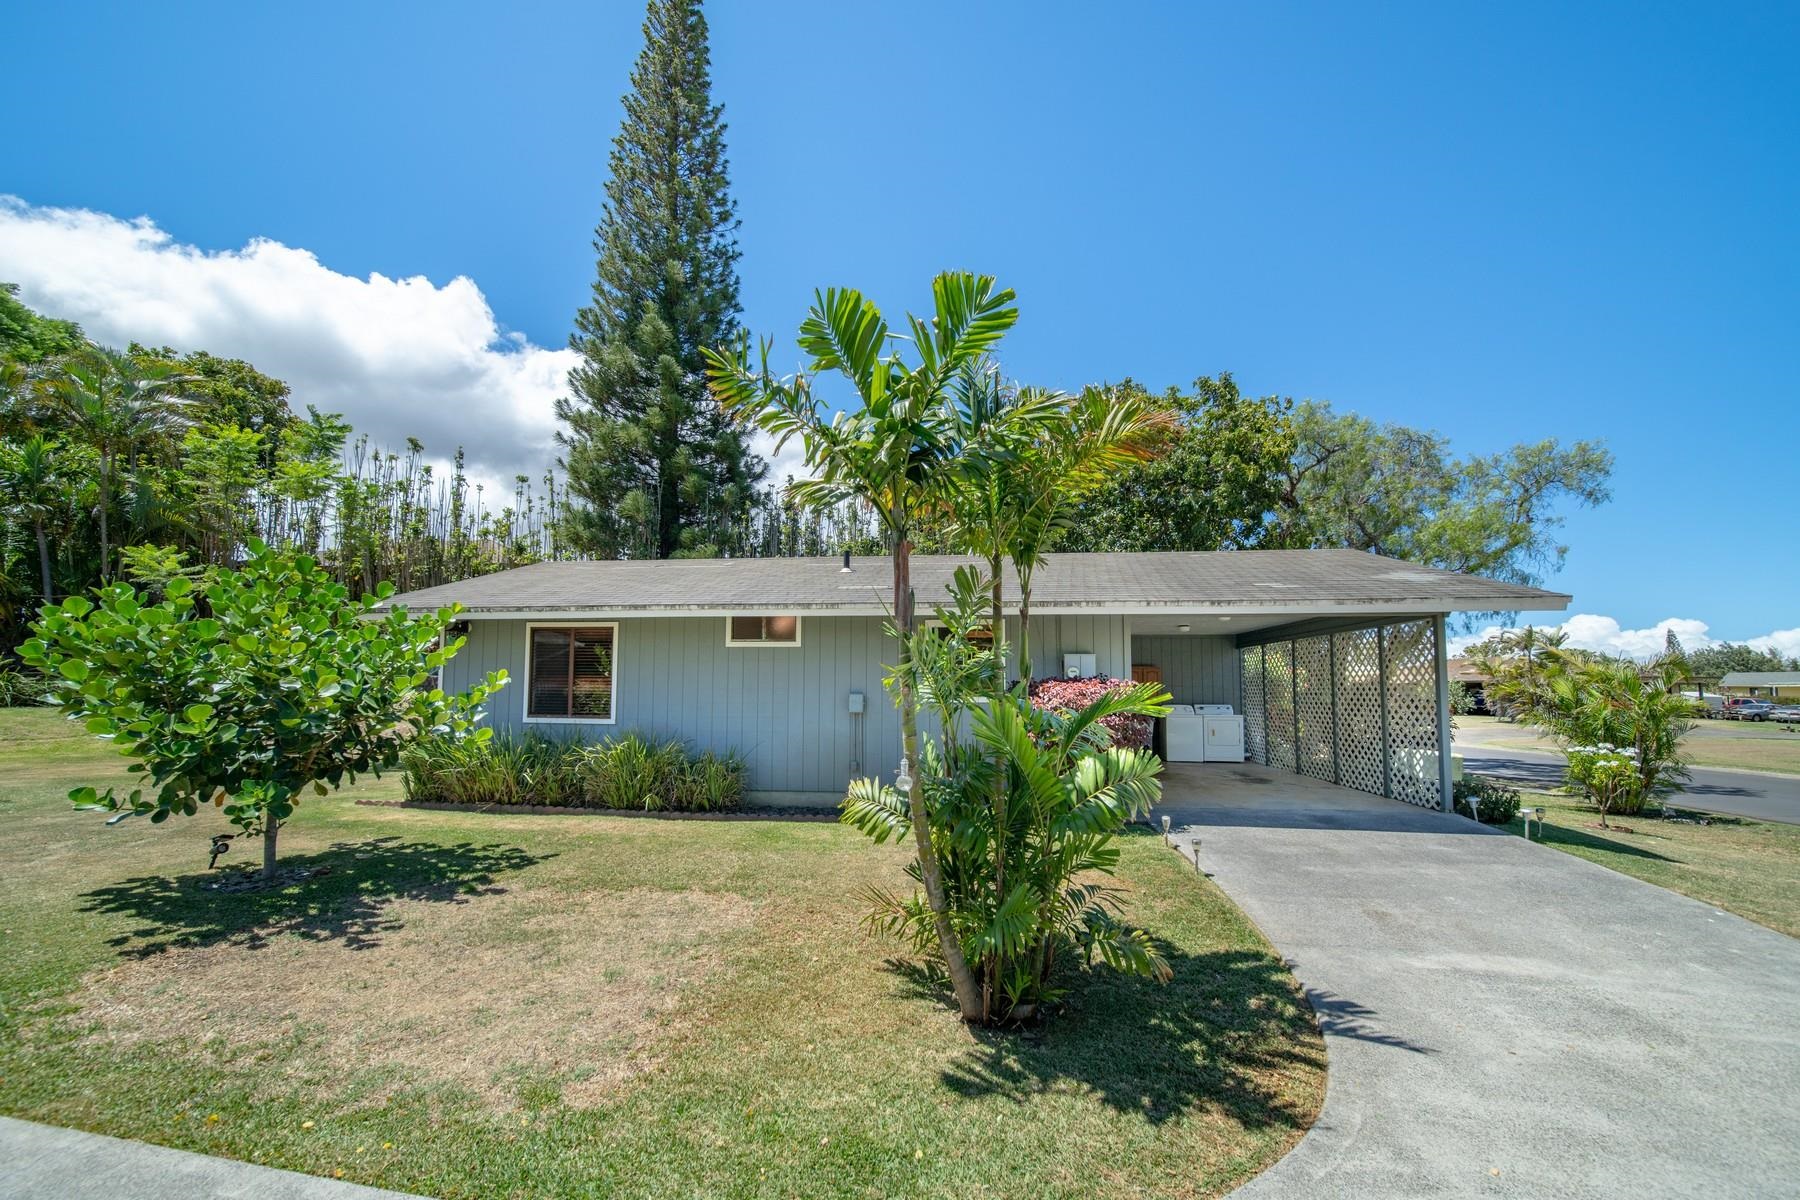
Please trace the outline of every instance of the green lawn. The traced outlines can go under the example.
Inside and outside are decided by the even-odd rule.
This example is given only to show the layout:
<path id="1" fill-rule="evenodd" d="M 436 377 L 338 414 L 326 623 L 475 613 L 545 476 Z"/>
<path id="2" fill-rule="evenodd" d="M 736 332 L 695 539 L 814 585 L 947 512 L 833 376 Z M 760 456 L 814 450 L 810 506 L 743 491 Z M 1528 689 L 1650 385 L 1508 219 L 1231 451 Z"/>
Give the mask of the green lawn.
<path id="1" fill-rule="evenodd" d="M 120 761 L 45 710 L 0 714 L 0 1112 L 436 1196 L 1199 1196 L 1220 1194 L 1278 1157 L 1311 1123 L 1323 1094 L 1323 1049 L 1290 975 L 1240 912 L 1151 835 L 1129 839 L 1121 875 L 1132 917 L 1159 938 L 1176 972 L 1169 986 L 1097 974 L 1072 976 L 1067 1010 L 1043 1031 L 970 1034 L 933 990 L 858 928 L 864 886 L 897 881 L 903 856 L 831 823 L 664 821 L 600 815 L 538 816 L 428 812 L 309 799 L 283 837 L 284 862 L 330 870 L 273 894 L 204 891 L 207 833 L 226 827 L 213 811 L 158 827 L 70 812 L 66 789 L 119 776 Z M 394 798 L 391 779 L 359 788 L 360 798 Z"/>
<path id="2" fill-rule="evenodd" d="M 1547 810 L 1541 838 L 1547 845 L 1703 901 L 1792 936 L 1800 937 L 1800 827 L 1710 815 L 1706 824 L 1651 816 L 1609 817 L 1609 829 L 1599 829 L 1597 810 L 1562 795 L 1526 792 L 1525 804 Z M 1521 821 L 1509 827 L 1523 833 Z M 1538 838 L 1538 826 L 1533 822 L 1532 837 Z"/>
<path id="3" fill-rule="evenodd" d="M 1704 720 L 1684 739 L 1682 749 L 1690 765 L 1800 774 L 1800 725 L 1786 725 L 1777 723 Z M 1464 744 L 1557 753 L 1556 744 L 1531 728 L 1489 717 L 1456 716 L 1456 741 Z"/>

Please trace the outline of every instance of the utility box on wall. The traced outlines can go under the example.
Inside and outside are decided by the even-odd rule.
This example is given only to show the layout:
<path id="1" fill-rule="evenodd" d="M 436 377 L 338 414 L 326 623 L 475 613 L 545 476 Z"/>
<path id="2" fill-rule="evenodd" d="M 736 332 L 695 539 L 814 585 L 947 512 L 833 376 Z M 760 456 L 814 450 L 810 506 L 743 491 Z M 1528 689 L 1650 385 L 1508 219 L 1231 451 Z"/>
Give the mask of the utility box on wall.
<path id="1" fill-rule="evenodd" d="M 1063 676 L 1070 679 L 1091 678 L 1097 675 L 1097 662 L 1096 655 L 1092 653 L 1064 653 Z"/>

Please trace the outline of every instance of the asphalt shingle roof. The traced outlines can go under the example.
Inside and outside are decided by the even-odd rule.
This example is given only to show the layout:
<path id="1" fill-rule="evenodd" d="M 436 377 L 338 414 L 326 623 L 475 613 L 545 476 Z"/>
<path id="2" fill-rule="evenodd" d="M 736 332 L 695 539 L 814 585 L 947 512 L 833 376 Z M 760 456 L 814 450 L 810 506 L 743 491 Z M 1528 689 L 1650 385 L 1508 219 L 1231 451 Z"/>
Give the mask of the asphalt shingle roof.
<path id="1" fill-rule="evenodd" d="M 1276 612 L 1355 608 L 1450 612 L 1467 611 L 1561 610 L 1571 599 L 1565 594 L 1438 570 L 1353 550 L 1321 550 L 1052 554 L 1034 575 L 1033 611 L 1128 612 L 1230 610 Z M 890 570 L 886 557 L 855 557 L 847 574 L 840 558 L 770 558 L 547 562 L 408 593 L 390 601 L 417 609 L 459 603 L 472 613 L 655 611 L 688 612 L 884 612 L 891 597 Z M 976 561 L 962 556 L 919 555 L 913 559 L 913 585 L 922 607 L 943 597 L 955 568 Z M 1008 605 L 1017 603 L 1016 580 L 1009 569 L 1005 587 Z"/>
<path id="2" fill-rule="evenodd" d="M 1800 686 L 1800 672 L 1732 672 L 1724 675 L 1719 681 L 1720 686 Z"/>

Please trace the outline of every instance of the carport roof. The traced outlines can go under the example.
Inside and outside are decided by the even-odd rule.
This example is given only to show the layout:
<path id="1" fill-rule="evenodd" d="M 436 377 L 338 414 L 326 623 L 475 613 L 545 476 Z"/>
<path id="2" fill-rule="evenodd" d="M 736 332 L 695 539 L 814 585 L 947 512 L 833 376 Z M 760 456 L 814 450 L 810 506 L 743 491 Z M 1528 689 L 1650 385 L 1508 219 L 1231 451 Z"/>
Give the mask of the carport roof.
<path id="1" fill-rule="evenodd" d="M 1123 614 L 1242 613 L 1298 618 L 1326 614 L 1562 610 L 1571 600 L 1566 594 L 1434 569 L 1354 550 L 1314 549 L 1160 553 L 1081 553 L 1049 555 L 1034 575 L 1033 613 Z M 847 573 L 838 557 L 546 562 L 395 596 L 390 602 L 416 609 L 460 603 L 471 617 L 792 612 L 860 614 L 885 612 L 891 598 L 890 567 L 886 557 L 854 557 Z M 913 558 L 913 583 L 922 609 L 944 598 L 954 569 L 977 561 L 964 556 L 920 555 Z M 1017 582 L 1009 568 L 1005 585 L 1007 606 L 1017 604 Z"/>

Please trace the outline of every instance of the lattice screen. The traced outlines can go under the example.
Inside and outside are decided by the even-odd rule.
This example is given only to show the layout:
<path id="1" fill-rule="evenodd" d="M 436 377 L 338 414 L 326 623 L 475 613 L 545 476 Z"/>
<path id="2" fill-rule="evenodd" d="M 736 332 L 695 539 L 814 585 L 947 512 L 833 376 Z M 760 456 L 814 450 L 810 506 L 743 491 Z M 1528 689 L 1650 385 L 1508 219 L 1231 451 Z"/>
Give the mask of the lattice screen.
<path id="1" fill-rule="evenodd" d="M 1264 654 L 1263 646 L 1241 648 L 1241 673 L 1246 750 L 1249 761 L 1267 766 Z"/>
<path id="2" fill-rule="evenodd" d="M 1265 645 L 1265 709 L 1267 716 L 1267 765 L 1274 768 L 1296 771 L 1293 642 L 1278 642 Z"/>
<path id="3" fill-rule="evenodd" d="M 1325 635 L 1298 639 L 1294 644 L 1295 691 L 1297 704 L 1297 763 L 1300 773 L 1330 782 L 1335 780 L 1330 638 Z"/>
<path id="4" fill-rule="evenodd" d="M 1383 699 L 1380 674 L 1379 629 L 1370 629 L 1334 634 L 1335 658 L 1334 702 L 1337 714 L 1340 784 L 1377 795 L 1385 795 L 1381 710 Z"/>
<path id="5" fill-rule="evenodd" d="M 1438 722 L 1436 698 L 1436 652 L 1433 622 L 1413 621 L 1384 627 L 1386 661 L 1388 734 L 1392 797 L 1431 808 L 1440 805 Z"/>

